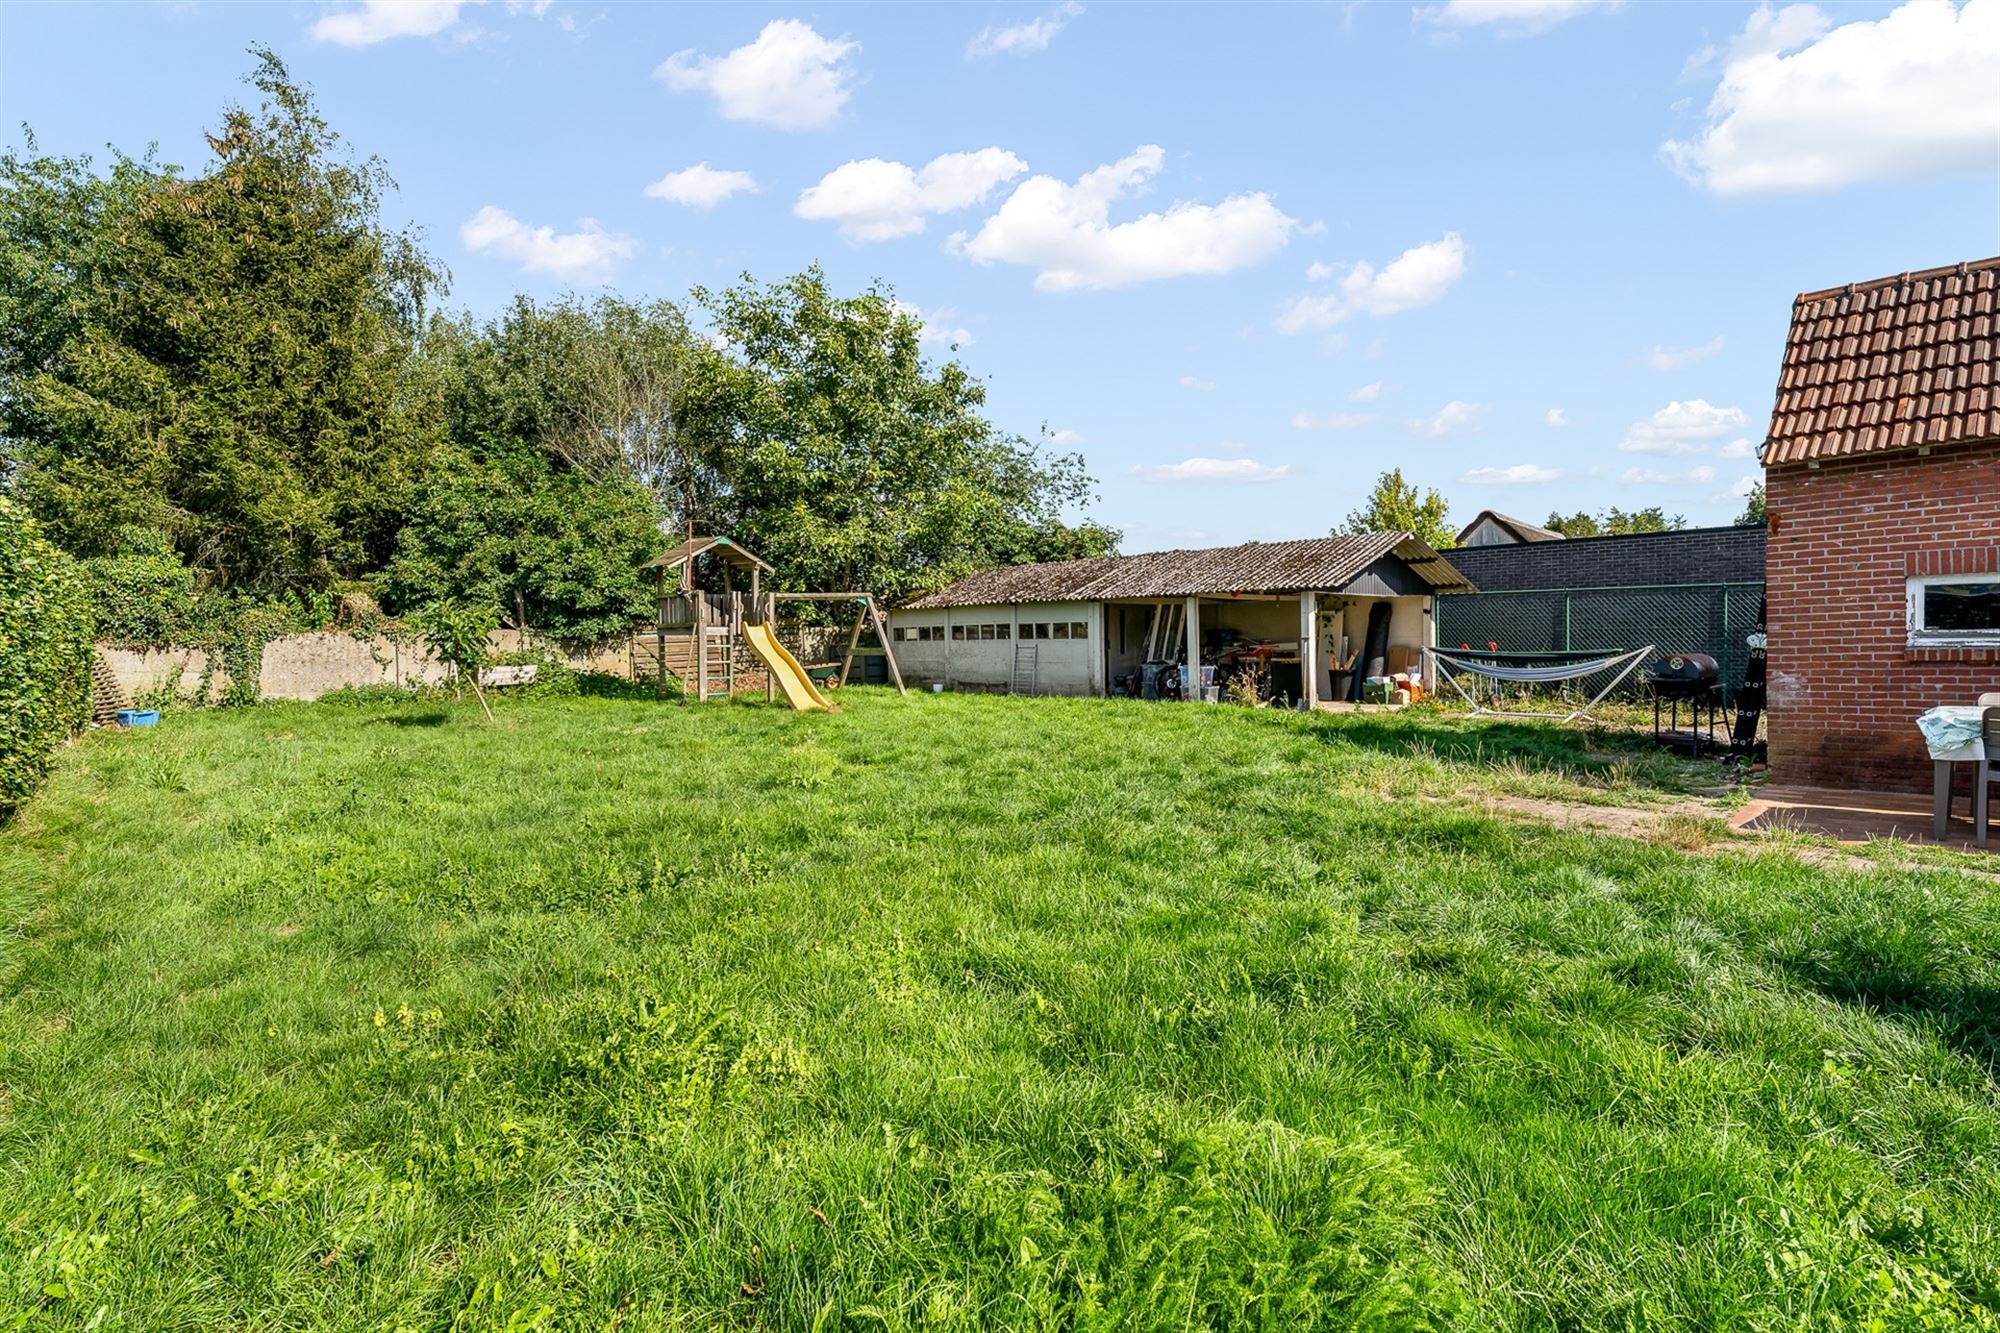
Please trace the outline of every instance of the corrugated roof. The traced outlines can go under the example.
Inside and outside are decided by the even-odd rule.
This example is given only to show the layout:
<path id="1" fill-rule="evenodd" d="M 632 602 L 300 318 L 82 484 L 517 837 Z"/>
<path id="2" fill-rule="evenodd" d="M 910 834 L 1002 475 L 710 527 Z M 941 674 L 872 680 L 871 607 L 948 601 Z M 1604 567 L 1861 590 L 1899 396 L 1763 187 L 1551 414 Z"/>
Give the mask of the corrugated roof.
<path id="1" fill-rule="evenodd" d="M 1378 559 L 1393 554 L 1438 591 L 1473 591 L 1473 585 L 1434 549 L 1408 532 L 1381 532 L 1356 535 L 1000 567 L 975 573 L 910 604 L 913 609 L 1050 601 L 1072 601 L 1244 593 L 1291 593 L 1306 589 L 1333 590 L 1345 585 Z"/>
<path id="2" fill-rule="evenodd" d="M 754 565 L 766 573 L 774 572 L 769 565 L 747 549 L 724 536 L 697 536 L 680 543 L 666 552 L 647 562 L 641 568 L 674 568 L 688 560 L 713 550 L 722 558 L 740 567 L 747 568 Z"/>
<path id="3" fill-rule="evenodd" d="M 1767 466 L 2000 436 L 2000 412 L 1995 403 L 1996 381 L 2000 379 L 2000 257 L 1803 294 L 1796 299 L 1763 460 Z"/>
<path id="4" fill-rule="evenodd" d="M 1565 540 L 1565 534 L 1533 524 L 1521 519 L 1492 510 L 1483 510 L 1459 532 L 1457 540 L 1461 545 L 1483 520 L 1491 520 L 1511 533 L 1521 543 Z"/>

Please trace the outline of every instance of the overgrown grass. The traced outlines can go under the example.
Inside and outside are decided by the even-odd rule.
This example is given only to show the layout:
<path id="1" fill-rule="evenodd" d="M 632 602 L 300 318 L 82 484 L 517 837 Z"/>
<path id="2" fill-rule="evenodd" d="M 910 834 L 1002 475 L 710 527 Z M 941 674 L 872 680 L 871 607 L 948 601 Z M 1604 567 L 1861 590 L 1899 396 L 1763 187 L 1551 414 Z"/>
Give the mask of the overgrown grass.
<path id="1" fill-rule="evenodd" d="M 449 702 L 260 707 L 88 739 L 0 840 L 0 1305 L 21 1328 L 694 1329 L 1992 1328 L 2000 1325 L 2000 909 L 1985 882 L 1944 871 L 1822 870 L 1785 855 L 1739 858 L 1497 821 L 1467 803 L 1410 799 L 1518 763 L 1537 781 L 1643 788 L 1646 761 L 1576 732 L 1405 715 L 1304 718 L 1242 709 L 849 692 L 838 716 L 602 698 L 502 702 L 496 726 Z"/>

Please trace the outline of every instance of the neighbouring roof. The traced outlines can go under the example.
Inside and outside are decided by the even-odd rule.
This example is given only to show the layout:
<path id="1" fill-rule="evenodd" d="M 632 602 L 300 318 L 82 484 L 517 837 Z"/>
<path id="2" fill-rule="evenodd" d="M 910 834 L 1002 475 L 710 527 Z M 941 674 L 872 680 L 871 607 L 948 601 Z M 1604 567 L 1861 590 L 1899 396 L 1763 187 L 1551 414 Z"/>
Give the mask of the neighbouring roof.
<path id="1" fill-rule="evenodd" d="M 766 573 L 773 573 L 773 568 L 747 549 L 722 536 L 698 536 L 682 542 L 646 563 L 642 568 L 676 568 L 690 559 L 712 551 L 726 561 L 741 568 L 756 567 Z"/>
<path id="2" fill-rule="evenodd" d="M 1473 591 L 1473 585 L 1434 549 L 1408 532 L 1378 533 L 1000 567 L 975 573 L 910 604 L 911 609 L 1049 601 L 1072 601 L 1244 593 L 1290 593 L 1308 589 L 1337 590 L 1383 557 L 1394 555 L 1438 592 Z"/>
<path id="3" fill-rule="evenodd" d="M 1564 534 L 1491 510 L 1483 510 L 1458 533 L 1457 540 L 1461 546 L 1482 521 L 1490 520 L 1510 533 L 1520 542 L 1565 541 Z"/>
<path id="4" fill-rule="evenodd" d="M 1996 379 L 2000 379 L 2000 257 L 1801 294 L 1796 300 L 1763 460 L 1767 466 L 2000 436 L 2000 409 L 1995 408 Z"/>

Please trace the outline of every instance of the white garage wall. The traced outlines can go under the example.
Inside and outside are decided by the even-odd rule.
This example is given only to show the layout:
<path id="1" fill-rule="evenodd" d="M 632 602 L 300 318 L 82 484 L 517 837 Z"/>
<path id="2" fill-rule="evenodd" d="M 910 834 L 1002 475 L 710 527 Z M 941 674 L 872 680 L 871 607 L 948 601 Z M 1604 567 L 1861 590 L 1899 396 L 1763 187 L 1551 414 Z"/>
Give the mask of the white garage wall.
<path id="1" fill-rule="evenodd" d="M 1011 688 L 1016 646 L 1026 642 L 1037 649 L 1037 693 L 1091 695 L 1102 694 L 1102 617 L 1099 603 L 1069 601 L 924 610 L 895 610 L 889 618 L 893 646 L 905 677 L 913 684 L 943 683 L 950 689 L 1006 691 Z M 1083 624 L 1084 638 L 1047 638 L 1023 638 L 1021 626 Z M 1006 628 L 1007 638 L 952 637 L 954 632 L 976 636 L 987 626 Z M 926 629 L 935 637 L 918 637 Z"/>

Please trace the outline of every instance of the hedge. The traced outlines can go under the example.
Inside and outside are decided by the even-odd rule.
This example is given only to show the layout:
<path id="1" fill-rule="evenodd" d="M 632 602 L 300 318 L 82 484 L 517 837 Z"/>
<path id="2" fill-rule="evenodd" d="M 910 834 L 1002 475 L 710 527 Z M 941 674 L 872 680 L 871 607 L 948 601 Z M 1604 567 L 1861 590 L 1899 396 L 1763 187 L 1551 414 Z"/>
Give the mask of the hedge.
<path id="1" fill-rule="evenodd" d="M 10 501 L 0 495 L 0 814 L 9 811 L 34 790 L 45 774 L 54 750 L 89 721 L 92 711 L 92 616 L 85 584 L 73 560 L 42 537 L 37 523 Z"/>

